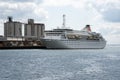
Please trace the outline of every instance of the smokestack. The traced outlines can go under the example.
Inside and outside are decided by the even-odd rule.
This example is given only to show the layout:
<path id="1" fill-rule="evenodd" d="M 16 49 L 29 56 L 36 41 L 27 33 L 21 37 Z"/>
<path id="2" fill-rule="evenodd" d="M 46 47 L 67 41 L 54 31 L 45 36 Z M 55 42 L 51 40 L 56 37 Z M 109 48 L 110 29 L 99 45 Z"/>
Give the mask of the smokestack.
<path id="1" fill-rule="evenodd" d="M 90 25 L 86 25 L 87 32 L 88 31 L 92 32 L 91 31 Z"/>
<path id="2" fill-rule="evenodd" d="M 34 19 L 28 19 L 28 24 L 34 24 Z"/>
<path id="3" fill-rule="evenodd" d="M 12 22 L 12 17 L 10 16 L 8 16 L 8 22 Z"/>

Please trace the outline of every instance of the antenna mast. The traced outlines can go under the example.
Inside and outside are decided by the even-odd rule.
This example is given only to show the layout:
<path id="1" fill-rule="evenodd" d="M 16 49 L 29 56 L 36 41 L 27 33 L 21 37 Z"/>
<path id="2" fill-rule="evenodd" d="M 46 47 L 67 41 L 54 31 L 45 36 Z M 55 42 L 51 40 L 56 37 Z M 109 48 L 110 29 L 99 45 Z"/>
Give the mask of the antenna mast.
<path id="1" fill-rule="evenodd" d="M 66 21 L 65 16 L 67 15 L 63 14 L 63 28 L 65 28 L 66 24 L 65 23 Z"/>

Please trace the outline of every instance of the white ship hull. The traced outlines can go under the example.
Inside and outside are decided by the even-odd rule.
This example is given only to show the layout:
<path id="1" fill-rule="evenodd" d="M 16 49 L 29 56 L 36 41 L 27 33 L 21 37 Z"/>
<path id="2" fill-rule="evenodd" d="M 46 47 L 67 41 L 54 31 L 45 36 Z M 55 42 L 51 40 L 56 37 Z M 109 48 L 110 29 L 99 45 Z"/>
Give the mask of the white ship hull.
<path id="1" fill-rule="evenodd" d="M 52 39 L 43 39 L 41 40 L 42 42 L 46 47 L 46 48 L 55 49 L 101 49 L 105 47 L 106 43 L 106 41 L 102 40 L 95 40 L 97 41 L 88 40 L 90 41 L 86 40 L 70 40 L 64 39 L 66 40 Z"/>

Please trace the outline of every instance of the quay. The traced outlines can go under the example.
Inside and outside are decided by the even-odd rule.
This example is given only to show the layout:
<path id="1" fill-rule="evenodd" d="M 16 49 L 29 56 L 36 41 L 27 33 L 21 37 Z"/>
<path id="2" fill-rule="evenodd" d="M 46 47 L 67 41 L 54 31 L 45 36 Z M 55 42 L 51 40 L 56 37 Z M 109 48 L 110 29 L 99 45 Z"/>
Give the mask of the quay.
<path id="1" fill-rule="evenodd" d="M 35 24 L 34 19 L 28 19 L 28 22 L 27 23 L 18 21 L 14 21 L 12 18 L 12 17 L 9 16 L 7 21 L 4 24 L 4 35 L 0 35 L 0 49 L 38 49 L 45 48 L 45 46 L 41 43 L 40 39 L 44 38 L 45 26 L 45 24 L 43 23 L 36 23 Z"/>
<path id="2" fill-rule="evenodd" d="M 43 44 L 42 45 L 40 41 L 0 41 L 0 49 L 45 49 L 46 48 Z"/>

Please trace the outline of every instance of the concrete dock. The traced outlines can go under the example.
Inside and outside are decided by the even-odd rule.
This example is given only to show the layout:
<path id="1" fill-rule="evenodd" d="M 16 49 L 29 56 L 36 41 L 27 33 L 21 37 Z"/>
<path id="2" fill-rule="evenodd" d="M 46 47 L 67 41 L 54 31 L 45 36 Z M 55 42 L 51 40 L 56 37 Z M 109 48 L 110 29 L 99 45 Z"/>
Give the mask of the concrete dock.
<path id="1" fill-rule="evenodd" d="M 39 41 L 0 41 L 0 49 L 42 49 L 47 48 Z"/>

